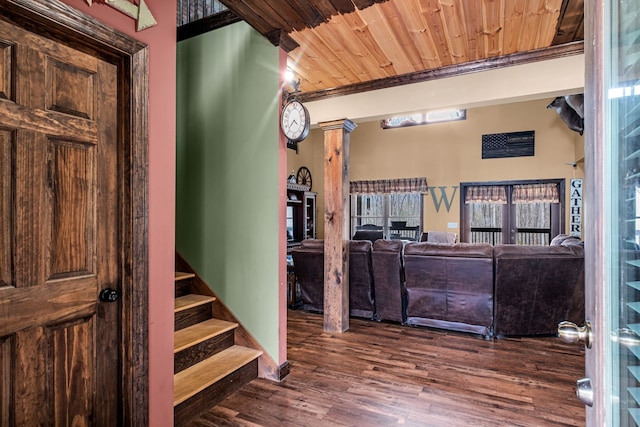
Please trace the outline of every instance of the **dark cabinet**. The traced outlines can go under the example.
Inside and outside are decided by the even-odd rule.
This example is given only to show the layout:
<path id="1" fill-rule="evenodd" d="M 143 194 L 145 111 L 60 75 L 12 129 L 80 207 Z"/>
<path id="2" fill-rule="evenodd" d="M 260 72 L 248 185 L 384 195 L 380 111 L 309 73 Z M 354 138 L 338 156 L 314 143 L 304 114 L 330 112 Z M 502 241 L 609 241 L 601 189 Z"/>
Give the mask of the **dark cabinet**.
<path id="1" fill-rule="evenodd" d="M 286 217 L 287 239 L 288 246 L 294 246 L 302 240 L 316 238 L 316 199 L 317 193 L 308 191 L 308 186 L 292 183 L 287 183 L 287 200 Z"/>

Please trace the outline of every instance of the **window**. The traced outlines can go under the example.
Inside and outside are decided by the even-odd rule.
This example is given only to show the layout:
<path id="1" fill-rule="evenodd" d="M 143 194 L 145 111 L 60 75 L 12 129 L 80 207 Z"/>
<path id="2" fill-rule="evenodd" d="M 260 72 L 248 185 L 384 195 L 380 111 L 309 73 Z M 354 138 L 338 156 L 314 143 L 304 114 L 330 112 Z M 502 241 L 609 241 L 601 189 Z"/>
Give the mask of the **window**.
<path id="1" fill-rule="evenodd" d="M 423 196 L 419 193 L 394 193 L 390 194 L 373 194 L 351 195 L 351 236 L 358 230 L 367 229 L 382 230 L 385 237 L 390 239 L 419 240 L 422 228 L 423 208 Z"/>
<path id="2" fill-rule="evenodd" d="M 564 232 L 564 179 L 504 182 L 496 183 L 461 183 L 461 192 L 463 199 L 463 206 L 461 210 L 461 241 L 475 243 L 537 245 L 548 245 L 553 237 Z"/>
<path id="3" fill-rule="evenodd" d="M 350 182 L 351 204 L 351 237 L 359 230 L 374 230 L 383 231 L 383 236 L 388 239 L 419 240 L 422 229 L 423 207 L 423 195 L 428 189 L 426 178 L 405 178 L 371 181 L 354 181 Z"/>

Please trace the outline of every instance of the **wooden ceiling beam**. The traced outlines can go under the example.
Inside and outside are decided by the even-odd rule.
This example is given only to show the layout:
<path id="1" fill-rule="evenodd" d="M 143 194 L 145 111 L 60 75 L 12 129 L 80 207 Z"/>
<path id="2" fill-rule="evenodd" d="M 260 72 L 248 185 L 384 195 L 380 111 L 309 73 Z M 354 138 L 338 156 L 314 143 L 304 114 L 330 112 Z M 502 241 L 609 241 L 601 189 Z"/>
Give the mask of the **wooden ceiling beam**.
<path id="1" fill-rule="evenodd" d="M 584 41 L 579 41 L 571 43 L 528 52 L 524 52 L 444 67 L 381 79 L 363 83 L 312 92 L 303 92 L 299 98 L 304 102 L 313 101 L 398 86 L 445 78 L 499 68 L 558 58 L 584 53 Z"/>
<path id="2" fill-rule="evenodd" d="M 267 21 L 258 13 L 254 10 L 248 2 L 241 0 L 220 0 L 226 7 L 234 12 L 260 33 L 265 36 L 275 30 L 280 29 L 273 25 L 278 25 L 278 23 L 273 24 Z"/>
<path id="3" fill-rule="evenodd" d="M 584 39 L 584 0 L 564 0 L 561 9 L 558 24 L 554 38 L 552 42 L 553 45 L 562 44 L 578 39 Z"/>
<path id="4" fill-rule="evenodd" d="M 333 16 L 338 14 L 338 10 L 336 8 L 331 2 L 330 0 L 315 0 L 313 3 L 315 7 L 322 16 L 327 20 L 328 20 Z"/>
<path id="5" fill-rule="evenodd" d="M 177 41 L 185 40 L 225 26 L 243 20 L 231 10 L 226 10 L 226 11 L 213 15 L 182 25 L 177 28 Z"/>
<path id="6" fill-rule="evenodd" d="M 315 6 L 314 3 L 306 0 L 289 0 L 291 7 L 303 18 L 306 28 L 314 28 L 322 23 L 326 22 L 330 19 L 331 15 L 327 16 L 322 14 Z"/>
<path id="7" fill-rule="evenodd" d="M 350 0 L 329 0 L 333 6 L 334 6 L 338 13 L 343 14 L 350 13 L 355 11 L 355 7 L 354 3 Z"/>

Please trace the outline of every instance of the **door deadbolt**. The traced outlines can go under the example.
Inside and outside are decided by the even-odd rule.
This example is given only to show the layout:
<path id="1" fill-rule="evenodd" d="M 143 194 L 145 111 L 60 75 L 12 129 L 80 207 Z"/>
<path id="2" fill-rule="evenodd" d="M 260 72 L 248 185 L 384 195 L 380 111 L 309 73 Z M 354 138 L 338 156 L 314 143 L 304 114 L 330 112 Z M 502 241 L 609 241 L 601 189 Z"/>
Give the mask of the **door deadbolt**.
<path id="1" fill-rule="evenodd" d="M 581 402 L 587 406 L 592 407 L 594 402 L 594 395 L 592 386 L 591 382 L 589 378 L 583 378 L 576 381 L 576 395 Z"/>

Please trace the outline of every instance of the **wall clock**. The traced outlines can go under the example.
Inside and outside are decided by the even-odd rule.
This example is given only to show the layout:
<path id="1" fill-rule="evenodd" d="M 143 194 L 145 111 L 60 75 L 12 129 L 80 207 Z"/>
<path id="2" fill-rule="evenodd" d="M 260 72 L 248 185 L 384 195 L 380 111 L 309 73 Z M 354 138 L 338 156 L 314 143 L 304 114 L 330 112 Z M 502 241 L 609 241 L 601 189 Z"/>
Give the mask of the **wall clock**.
<path id="1" fill-rule="evenodd" d="M 281 120 L 281 128 L 285 136 L 292 142 L 299 142 L 305 139 L 309 133 L 310 125 L 310 117 L 307 108 L 300 102 L 296 100 L 292 100 L 285 104 L 282 111 Z"/>

